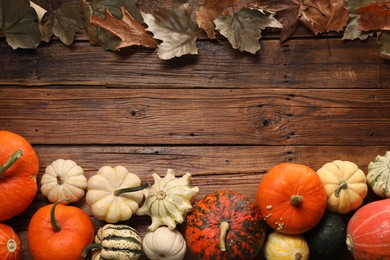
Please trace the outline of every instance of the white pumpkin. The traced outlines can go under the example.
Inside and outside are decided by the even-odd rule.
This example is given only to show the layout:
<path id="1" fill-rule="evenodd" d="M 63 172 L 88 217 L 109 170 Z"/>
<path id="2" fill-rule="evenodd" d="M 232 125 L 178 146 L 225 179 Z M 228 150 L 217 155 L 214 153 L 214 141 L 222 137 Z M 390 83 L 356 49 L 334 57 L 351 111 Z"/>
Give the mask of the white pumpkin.
<path id="1" fill-rule="evenodd" d="M 62 199 L 67 198 L 73 202 L 77 202 L 84 196 L 87 185 L 87 180 L 81 167 L 77 165 L 77 163 L 72 160 L 57 159 L 47 166 L 43 175 L 41 179 L 41 192 L 50 202 L 54 203 Z"/>
<path id="2" fill-rule="evenodd" d="M 142 245 L 145 254 L 149 259 L 156 260 L 160 259 L 164 260 L 181 260 L 184 258 L 186 251 L 186 242 L 183 236 L 178 230 L 174 229 L 170 229 L 165 226 L 161 226 L 154 231 L 146 234 L 143 240 Z"/>
<path id="3" fill-rule="evenodd" d="M 378 155 L 373 162 L 369 162 L 368 169 L 367 180 L 374 193 L 379 196 L 385 198 L 390 198 L 390 151 L 387 151 L 384 156 Z"/>
<path id="4" fill-rule="evenodd" d="M 149 215 L 152 220 L 152 224 L 147 228 L 151 231 L 155 231 L 159 226 L 167 225 L 170 229 L 175 229 L 177 223 L 183 223 L 185 215 L 192 209 L 191 200 L 199 191 L 199 187 L 190 187 L 190 182 L 191 174 L 187 172 L 186 174 L 179 178 L 175 178 L 174 170 L 168 169 L 167 173 L 164 178 L 160 178 L 157 174 L 153 173 L 152 176 L 154 180 L 154 184 L 145 193 L 145 201 L 141 208 L 137 211 L 136 215 Z"/>
<path id="5" fill-rule="evenodd" d="M 96 175 L 92 176 L 88 181 L 86 200 L 87 205 L 90 207 L 95 218 L 110 223 L 114 223 L 130 219 L 134 213 L 138 210 L 140 204 L 143 199 L 143 194 L 142 190 L 148 186 L 141 186 L 141 179 L 135 174 L 131 173 L 124 167 L 119 165 L 114 167 L 106 166 L 100 168 Z"/>

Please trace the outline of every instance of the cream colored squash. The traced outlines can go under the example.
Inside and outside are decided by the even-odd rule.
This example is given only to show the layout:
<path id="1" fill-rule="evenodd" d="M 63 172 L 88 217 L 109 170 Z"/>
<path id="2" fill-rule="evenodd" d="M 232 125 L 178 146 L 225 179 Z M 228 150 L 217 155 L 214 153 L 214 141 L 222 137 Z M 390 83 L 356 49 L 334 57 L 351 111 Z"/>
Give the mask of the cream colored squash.
<path id="1" fill-rule="evenodd" d="M 124 221 L 130 219 L 134 213 L 138 210 L 140 202 L 143 200 L 143 194 L 142 190 L 148 186 L 141 186 L 141 179 L 135 174 L 131 173 L 124 167 L 119 165 L 113 168 L 109 166 L 102 167 L 98 170 L 97 174 L 89 178 L 88 182 L 86 198 L 86 203 L 90 208 L 95 218 L 110 223 L 115 223 L 119 221 Z"/>
<path id="2" fill-rule="evenodd" d="M 309 259 L 309 248 L 308 244 L 304 238 L 304 237 L 300 235 L 296 235 L 284 234 L 274 231 L 268 235 L 267 239 L 264 245 L 264 255 L 267 260 L 305 260 Z"/>
<path id="3" fill-rule="evenodd" d="M 87 187 L 87 178 L 85 177 L 83 169 L 79 166 L 72 160 L 57 159 L 47 166 L 43 175 L 41 179 L 41 192 L 50 202 L 54 203 L 60 200 L 65 198 L 69 198 L 72 202 L 76 202 L 83 198 L 85 191 Z"/>
<path id="4" fill-rule="evenodd" d="M 379 196 L 385 198 L 390 198 L 390 151 L 387 151 L 384 156 L 378 155 L 375 160 L 369 163 L 368 167 L 367 180 L 374 193 Z"/>
<path id="5" fill-rule="evenodd" d="M 168 169 L 167 173 L 164 178 L 160 178 L 156 173 L 151 174 L 154 180 L 154 184 L 145 192 L 145 201 L 141 208 L 137 211 L 136 215 L 150 215 L 152 222 L 148 228 L 151 232 L 155 230 L 160 226 L 166 225 L 171 229 L 176 228 L 176 224 L 183 223 L 185 215 L 192 209 L 191 200 L 199 191 L 199 187 L 190 187 L 190 182 L 191 174 L 187 172 L 186 174 L 179 178 L 175 177 L 174 170 Z"/>
<path id="6" fill-rule="evenodd" d="M 364 173 L 357 165 L 352 162 L 348 161 L 335 160 L 324 165 L 317 171 L 325 188 L 327 195 L 327 207 L 329 211 L 335 212 L 341 214 L 345 214 L 357 208 L 362 205 L 364 199 L 367 195 L 368 188 L 366 175 Z"/>
<path id="7" fill-rule="evenodd" d="M 145 255 L 150 259 L 154 260 L 181 260 L 184 258 L 186 251 L 186 242 L 184 238 L 180 232 L 175 229 L 170 229 L 165 226 L 161 226 L 154 231 L 146 234 L 143 240 L 142 244 Z"/>

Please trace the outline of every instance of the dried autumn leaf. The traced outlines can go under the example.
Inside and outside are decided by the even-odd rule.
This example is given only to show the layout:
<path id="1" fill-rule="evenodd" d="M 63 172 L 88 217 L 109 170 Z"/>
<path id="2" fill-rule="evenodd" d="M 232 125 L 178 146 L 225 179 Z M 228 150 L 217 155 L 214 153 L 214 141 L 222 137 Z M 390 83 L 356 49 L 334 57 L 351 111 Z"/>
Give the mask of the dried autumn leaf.
<path id="1" fill-rule="evenodd" d="M 206 0 L 202 6 L 196 12 L 196 20 L 199 26 L 204 29 L 207 35 L 211 40 L 216 38 L 214 21 L 217 17 L 221 16 L 225 16 L 229 14 L 229 13 L 226 9 L 227 6 L 233 6 L 233 0 Z"/>
<path id="2" fill-rule="evenodd" d="M 384 58 L 382 59 L 390 60 L 390 31 L 381 31 L 378 35 L 378 43 L 380 47 L 380 57 Z"/>
<path id="3" fill-rule="evenodd" d="M 157 53 L 159 58 L 166 60 L 188 54 L 198 54 L 198 50 L 196 45 L 196 41 L 200 30 L 195 19 L 195 11 L 198 6 L 194 3 L 185 3 L 176 6 L 173 10 L 162 8 L 160 8 L 152 14 L 141 12 L 145 22 L 148 26 L 148 30 L 154 34 L 154 38 L 158 39 L 162 41 L 157 47 Z"/>
<path id="4" fill-rule="evenodd" d="M 390 1 L 383 1 L 381 2 L 376 2 L 364 7 L 357 9 L 357 13 L 361 16 L 358 20 L 359 24 L 359 29 L 363 31 L 380 30 L 390 30 Z"/>
<path id="5" fill-rule="evenodd" d="M 97 16 L 92 16 L 91 21 L 92 24 L 99 26 L 107 30 L 115 35 L 123 41 L 115 47 L 118 49 L 136 45 L 142 46 L 148 48 L 155 48 L 157 45 L 157 41 L 146 31 L 144 26 L 135 21 L 132 17 L 127 11 L 124 6 L 121 7 L 122 13 L 122 19 L 116 19 L 107 9 L 106 12 L 105 18 L 101 18 Z"/>
<path id="6" fill-rule="evenodd" d="M 374 2 L 376 0 L 345 0 L 345 5 L 349 13 L 349 20 L 344 31 L 342 39 L 345 40 L 352 40 L 357 39 L 364 40 L 373 35 L 373 32 L 367 33 L 360 30 L 359 29 L 358 20 L 360 16 L 356 11 L 360 7 L 368 5 Z"/>
<path id="7" fill-rule="evenodd" d="M 305 10 L 303 10 L 302 15 L 300 19 L 314 34 L 323 33 L 331 31 L 339 32 L 339 31 L 343 30 L 349 19 L 349 15 L 348 11 L 345 7 L 344 0 L 305 0 Z"/>
<path id="8" fill-rule="evenodd" d="M 261 47 L 259 40 L 261 36 L 261 31 L 267 27 L 282 28 L 282 24 L 273 17 L 273 13 L 268 12 L 264 10 L 249 8 L 242 8 L 232 16 L 221 16 L 215 19 L 216 28 L 222 35 L 226 37 L 234 49 L 238 49 L 241 51 L 246 51 L 255 54 Z"/>
<path id="9" fill-rule="evenodd" d="M 36 48 L 40 42 L 41 37 L 37 20 L 38 18 L 36 11 L 30 6 L 30 2 L 27 0 L 21 0 L 17 1 L 13 0 L 0 0 L 0 35 L 4 35 L 8 44 L 14 49 L 21 48 Z"/>

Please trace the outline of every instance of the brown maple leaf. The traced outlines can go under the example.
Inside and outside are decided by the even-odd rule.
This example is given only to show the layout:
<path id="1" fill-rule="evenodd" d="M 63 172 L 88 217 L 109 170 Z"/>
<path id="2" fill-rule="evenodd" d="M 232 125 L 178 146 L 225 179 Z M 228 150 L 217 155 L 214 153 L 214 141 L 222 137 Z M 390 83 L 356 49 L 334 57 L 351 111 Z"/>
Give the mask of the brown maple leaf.
<path id="1" fill-rule="evenodd" d="M 225 8 L 233 5 L 233 0 L 206 0 L 202 6 L 196 12 L 196 20 L 199 26 L 205 31 L 207 35 L 211 40 L 216 38 L 214 21 L 217 17 L 227 15 L 230 13 Z"/>
<path id="2" fill-rule="evenodd" d="M 341 31 L 346 25 L 349 19 L 349 15 L 348 11 L 345 7 L 344 0 L 304 0 L 303 3 L 306 8 L 303 10 L 302 15 L 300 19 L 314 34 L 323 33 L 331 31 Z"/>
<path id="3" fill-rule="evenodd" d="M 91 23 L 95 25 L 99 26 L 112 33 L 118 37 L 122 40 L 115 48 L 119 49 L 131 46 L 138 45 L 143 46 L 147 48 L 157 48 L 157 41 L 146 31 L 144 26 L 136 21 L 129 13 L 124 6 L 121 6 L 121 9 L 123 17 L 122 19 L 118 19 L 113 16 L 106 8 L 105 13 L 105 17 L 101 18 L 97 16 L 91 16 Z"/>
<path id="4" fill-rule="evenodd" d="M 363 31 L 380 30 L 390 30 L 390 1 L 384 1 L 380 3 L 376 2 L 371 4 L 357 9 L 357 13 L 361 16 L 358 20 L 359 25 L 359 29 Z"/>

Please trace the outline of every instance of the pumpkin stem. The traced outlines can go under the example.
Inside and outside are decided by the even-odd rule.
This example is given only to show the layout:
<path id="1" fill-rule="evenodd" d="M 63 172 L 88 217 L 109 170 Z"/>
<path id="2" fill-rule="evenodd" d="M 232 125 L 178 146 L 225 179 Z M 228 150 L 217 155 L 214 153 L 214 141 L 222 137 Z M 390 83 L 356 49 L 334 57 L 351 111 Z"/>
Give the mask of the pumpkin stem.
<path id="1" fill-rule="evenodd" d="M 63 199 L 62 199 L 53 204 L 53 205 L 50 212 L 50 219 L 53 231 L 56 232 L 60 232 L 61 230 L 61 226 L 57 220 L 55 216 L 55 210 L 58 204 L 64 201 L 72 202 L 71 201 L 71 200 L 67 198 Z"/>
<path id="2" fill-rule="evenodd" d="M 295 260 L 301 260 L 302 258 L 302 254 L 298 252 L 298 253 L 295 254 Z"/>
<path id="3" fill-rule="evenodd" d="M 346 242 L 348 250 L 351 252 L 355 251 L 354 250 L 354 242 L 352 237 L 349 233 L 346 238 Z"/>
<path id="4" fill-rule="evenodd" d="M 23 150 L 20 149 L 13 153 L 9 159 L 2 165 L 0 165 L 0 176 L 14 164 L 23 154 Z"/>
<path id="5" fill-rule="evenodd" d="M 82 256 L 85 257 L 88 255 L 89 251 L 94 250 L 99 250 L 103 248 L 103 246 L 99 243 L 93 243 L 89 245 L 84 248 L 82 252 Z"/>
<path id="6" fill-rule="evenodd" d="M 300 205 L 303 199 L 303 195 L 291 195 L 290 199 L 290 203 L 294 206 L 296 206 L 296 207 Z"/>
<path id="7" fill-rule="evenodd" d="M 335 197 L 338 198 L 342 189 L 347 189 L 348 184 L 347 183 L 347 182 L 343 180 L 339 182 L 339 185 L 335 191 Z"/>
<path id="8" fill-rule="evenodd" d="M 229 223 L 225 221 L 222 221 L 220 225 L 220 247 L 221 251 L 226 251 L 226 238 L 227 232 L 229 228 Z"/>
<path id="9" fill-rule="evenodd" d="M 126 188 L 121 189 L 117 190 L 114 191 L 114 195 L 117 196 L 118 196 L 123 193 L 132 192 L 134 192 L 142 190 L 149 187 L 149 183 L 147 183 L 136 187 Z"/>
<path id="10" fill-rule="evenodd" d="M 7 250 L 9 253 L 13 253 L 18 249 L 17 244 L 17 243 L 13 238 L 12 240 L 11 238 L 7 240 L 6 246 Z"/>

